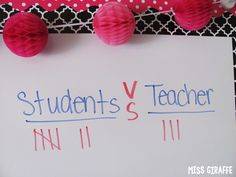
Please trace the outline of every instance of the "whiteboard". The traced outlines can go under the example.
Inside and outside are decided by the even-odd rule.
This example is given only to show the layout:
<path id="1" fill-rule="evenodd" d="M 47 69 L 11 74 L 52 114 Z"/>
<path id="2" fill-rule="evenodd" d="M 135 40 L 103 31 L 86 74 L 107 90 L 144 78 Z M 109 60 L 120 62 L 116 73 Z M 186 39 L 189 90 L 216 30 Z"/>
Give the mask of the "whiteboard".
<path id="1" fill-rule="evenodd" d="M 0 177 L 7 177 L 118 177 L 158 177 L 188 176 L 198 172 L 203 176 L 209 176 L 209 167 L 216 166 L 225 166 L 233 168 L 233 173 L 226 176 L 235 176 L 236 160 L 236 129 L 235 114 L 232 42 L 231 38 L 136 35 L 129 44 L 116 47 L 107 46 L 103 44 L 91 34 L 65 34 L 61 35 L 50 35 L 48 46 L 42 54 L 30 59 L 23 59 L 12 54 L 3 44 L 0 48 L 0 79 L 1 83 L 0 92 Z"/>

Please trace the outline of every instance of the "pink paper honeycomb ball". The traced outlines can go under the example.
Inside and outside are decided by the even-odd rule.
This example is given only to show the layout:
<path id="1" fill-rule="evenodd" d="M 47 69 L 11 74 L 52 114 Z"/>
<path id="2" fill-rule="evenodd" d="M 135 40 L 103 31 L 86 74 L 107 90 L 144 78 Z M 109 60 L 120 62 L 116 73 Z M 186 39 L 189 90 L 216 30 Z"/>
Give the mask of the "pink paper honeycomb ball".
<path id="1" fill-rule="evenodd" d="M 134 32 L 135 28 L 135 20 L 134 16 L 129 8 L 124 5 L 124 4 L 116 2 L 111 2 L 104 4 L 96 13 L 93 22 L 93 27 L 97 36 L 104 42 L 107 44 L 112 45 L 120 45 L 126 43 L 132 36 Z"/>
<path id="2" fill-rule="evenodd" d="M 175 21 L 183 28 L 187 30 L 193 31 L 201 29 L 208 25 L 212 17 L 212 0 L 177 0 L 175 1 L 174 10 L 173 8 L 175 15 Z"/>
<path id="3" fill-rule="evenodd" d="M 39 53 L 43 50 L 47 43 L 48 39 L 48 32 L 47 28 L 45 24 L 39 17 L 34 14 L 26 12 L 20 12 L 10 17 L 9 19 L 6 23 L 3 30 L 3 38 L 6 45 L 13 53 L 19 56 L 24 57 L 31 57 Z"/>

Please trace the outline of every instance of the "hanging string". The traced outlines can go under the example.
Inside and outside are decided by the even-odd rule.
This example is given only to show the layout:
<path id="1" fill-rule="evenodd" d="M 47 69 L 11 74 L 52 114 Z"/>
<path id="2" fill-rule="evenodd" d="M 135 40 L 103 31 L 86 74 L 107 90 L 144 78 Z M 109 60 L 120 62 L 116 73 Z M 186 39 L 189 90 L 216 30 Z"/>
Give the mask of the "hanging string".
<path id="1" fill-rule="evenodd" d="M 48 29 L 59 28 L 67 27 L 80 26 L 90 25 L 94 22 L 80 22 L 78 23 L 73 23 L 58 25 L 51 25 L 47 27 Z M 159 12 L 147 13 L 148 14 L 143 13 L 136 15 L 133 17 L 138 18 L 152 15 L 159 15 L 165 13 L 172 13 L 170 12 L 174 13 L 172 7 L 171 10 Z"/>
<path id="2" fill-rule="evenodd" d="M 58 25 L 50 25 L 47 27 L 48 29 L 59 28 L 67 27 L 80 26 L 90 25 L 93 23 L 91 22 L 81 22 L 77 23 L 73 23 Z"/>
<path id="3" fill-rule="evenodd" d="M 170 9 L 170 10 L 158 12 L 146 13 L 148 14 L 142 13 L 134 16 L 135 18 L 148 16 L 153 15 L 158 15 L 166 13 L 173 13 L 174 14 L 173 8 Z"/>
<path id="4" fill-rule="evenodd" d="M 57 25 L 48 26 L 48 29 L 59 28 L 67 27 L 80 26 L 90 25 L 93 23 L 91 22 L 79 22 L 81 23 L 76 23 Z M 146 13 L 145 12 L 140 14 L 135 15 L 134 17 L 137 18 L 149 16 L 154 15 L 156 16 L 162 14 L 169 13 L 173 13 L 175 16 L 175 11 L 174 13 L 173 8 L 170 9 L 170 10 L 158 12 Z M 221 0 L 217 0 L 219 1 L 213 1 L 212 4 L 219 4 L 223 1 Z"/>

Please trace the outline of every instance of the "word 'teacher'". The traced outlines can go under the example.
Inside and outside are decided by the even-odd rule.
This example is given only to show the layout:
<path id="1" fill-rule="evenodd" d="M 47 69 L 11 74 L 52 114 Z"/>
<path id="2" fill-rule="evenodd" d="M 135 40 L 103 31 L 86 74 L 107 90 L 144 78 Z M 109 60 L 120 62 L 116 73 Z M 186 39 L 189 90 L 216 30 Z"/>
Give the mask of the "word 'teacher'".
<path id="1" fill-rule="evenodd" d="M 61 177 L 65 176 L 72 177 L 78 176 L 89 177 L 116 177 L 121 176 L 132 177 L 155 176 L 172 177 L 172 171 L 178 172 L 177 176 L 188 176 L 188 166 L 228 165 L 236 168 L 235 160 L 236 148 L 235 136 L 236 132 L 234 104 L 234 92 L 232 42 L 230 38 L 215 38 L 164 36 L 135 36 L 133 41 L 138 40 L 137 44 L 133 43 L 122 46 L 112 47 L 101 44 L 94 36 L 86 35 L 50 35 L 50 41 L 55 44 L 51 49 L 29 61 L 23 61 L 9 52 L 4 46 L 0 47 L 1 52 L 0 73 L 1 80 L 0 95 L 0 114 L 1 119 L 0 130 L 0 176 L 15 177 L 50 177 L 54 176 Z"/>

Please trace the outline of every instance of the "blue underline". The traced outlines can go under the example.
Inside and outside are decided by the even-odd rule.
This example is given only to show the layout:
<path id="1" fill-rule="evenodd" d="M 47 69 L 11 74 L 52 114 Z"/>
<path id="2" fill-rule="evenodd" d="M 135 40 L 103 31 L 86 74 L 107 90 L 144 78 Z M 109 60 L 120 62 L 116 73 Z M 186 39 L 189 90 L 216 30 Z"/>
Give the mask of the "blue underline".
<path id="1" fill-rule="evenodd" d="M 206 110 L 202 111 L 182 111 L 168 112 L 148 112 L 148 114 L 200 114 L 209 113 L 213 113 L 216 111 L 214 110 Z"/>
<path id="2" fill-rule="evenodd" d="M 117 118 L 115 117 L 94 117 L 90 118 L 76 119 L 71 119 L 55 120 L 26 120 L 26 123 L 57 123 L 70 122 L 74 122 L 85 121 L 100 120 L 113 120 Z"/>

